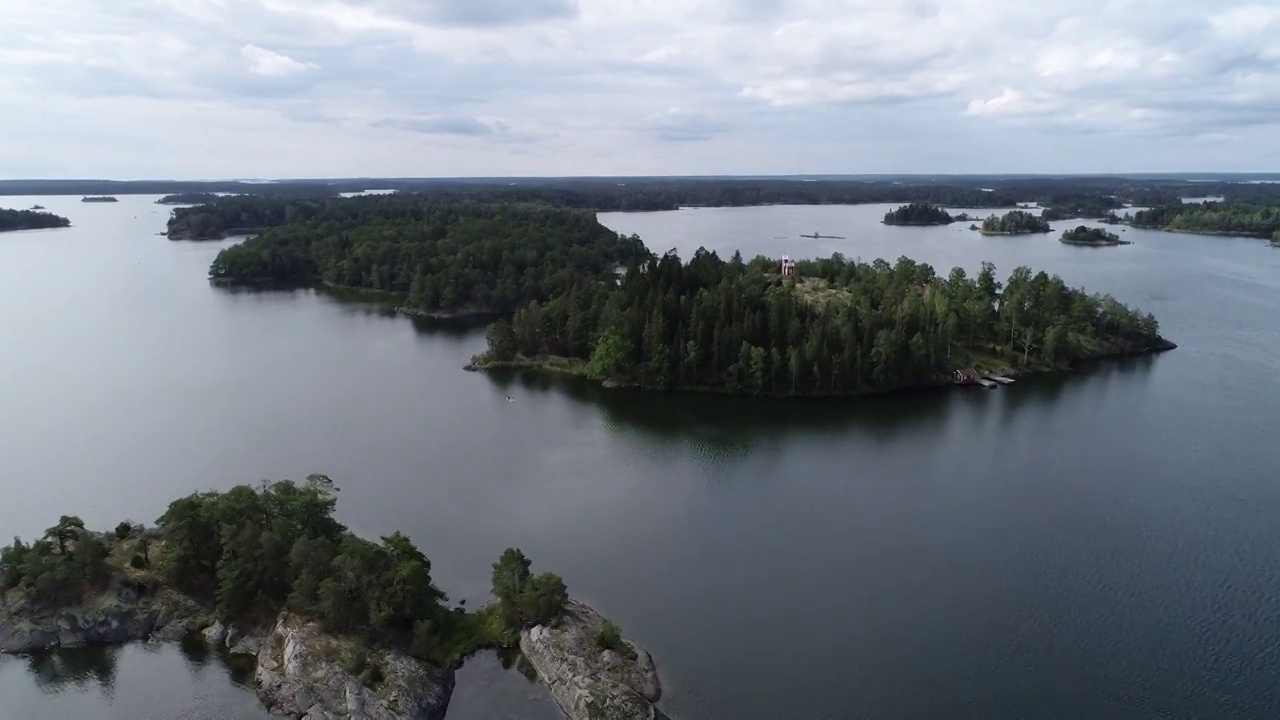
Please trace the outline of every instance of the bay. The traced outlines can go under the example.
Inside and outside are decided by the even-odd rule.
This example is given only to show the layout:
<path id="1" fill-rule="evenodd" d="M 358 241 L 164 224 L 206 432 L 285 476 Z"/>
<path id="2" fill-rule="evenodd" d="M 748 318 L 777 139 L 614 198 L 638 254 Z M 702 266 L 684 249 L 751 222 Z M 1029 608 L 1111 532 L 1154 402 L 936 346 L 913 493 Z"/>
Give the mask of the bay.
<path id="1" fill-rule="evenodd" d="M 878 224 L 888 206 L 763 207 L 601 215 L 606 225 L 687 257 L 702 244 L 723 254 L 913 258 L 945 271 L 994 261 L 1003 275 L 1022 263 L 1154 312 L 1179 350 L 988 391 L 934 392 L 858 400 L 784 401 L 604 390 L 591 384 L 536 375 L 463 373 L 459 367 L 484 344 L 482 328 L 416 323 L 370 303 L 316 290 L 262 292 L 211 287 L 204 276 L 221 243 L 172 242 L 158 235 L 169 210 L 142 196 L 98 206 L 67 197 L 2 198 L 8 208 L 41 204 L 72 219 L 72 229 L 0 234 L 0 491 L 0 533 L 32 537 L 67 512 L 106 527 L 126 517 L 151 522 L 178 494 L 325 471 L 341 486 L 338 518 L 370 538 L 402 529 L 431 557 L 437 582 L 454 597 L 483 602 L 492 561 L 507 546 L 519 546 L 656 655 L 669 691 L 662 705 L 678 718 L 1266 717 L 1280 712 L 1277 612 L 1280 607 L 1277 379 L 1280 375 L 1280 254 L 1263 241 L 1125 230 L 1130 247 L 1084 248 L 1061 245 L 1055 235 L 987 238 L 958 226 L 905 229 Z M 217 658 L 194 664 L 178 647 L 115 649 L 111 683 L 91 673 L 73 682 L 49 683 L 23 658 L 0 659 L 0 696 L 14 717 L 263 717 L 251 694 Z M 486 655 L 462 670 L 450 719 L 559 717 L 543 690 Z M 800 239 L 815 232 L 844 240 Z"/>

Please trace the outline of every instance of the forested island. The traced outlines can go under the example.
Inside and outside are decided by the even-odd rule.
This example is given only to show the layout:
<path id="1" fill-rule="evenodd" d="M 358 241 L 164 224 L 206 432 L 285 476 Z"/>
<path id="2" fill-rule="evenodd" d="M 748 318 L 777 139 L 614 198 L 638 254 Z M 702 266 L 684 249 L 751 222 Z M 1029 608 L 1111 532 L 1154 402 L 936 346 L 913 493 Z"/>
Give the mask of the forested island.
<path id="1" fill-rule="evenodd" d="M 1012 235 L 1046 233 L 1052 231 L 1049 222 L 1043 218 L 1027 211 L 1021 210 L 1015 210 L 998 217 L 993 215 L 984 220 L 981 227 L 982 235 Z"/>
<path id="2" fill-rule="evenodd" d="M 111 196 L 84 196 L 81 201 L 87 203 L 113 203 L 118 202 L 118 198 Z"/>
<path id="3" fill-rule="evenodd" d="M 1126 245 L 1131 243 L 1123 240 L 1116 234 L 1097 228 L 1090 228 L 1082 225 L 1064 232 L 1060 238 L 1061 242 L 1067 244 L 1101 246 Z"/>
<path id="4" fill-rule="evenodd" d="M 1110 215 L 1114 215 L 1114 211 L 1124 207 L 1124 202 L 1112 196 L 1100 195 L 1061 195 L 1053 198 L 1052 205 L 1045 206 L 1040 216 L 1048 221 L 1077 218 L 1099 219 Z"/>
<path id="5" fill-rule="evenodd" d="M 440 315 L 510 314 L 532 301 L 544 302 L 569 293 L 578 285 L 602 286 L 614 283 L 618 269 L 649 256 L 638 237 L 622 237 L 600 224 L 593 213 L 533 205 L 506 205 L 434 200 L 406 195 L 359 197 L 290 207 L 296 215 L 292 224 L 271 228 L 253 238 L 220 252 L 210 267 L 210 278 L 216 281 L 322 282 L 334 286 L 395 293 L 406 312 Z M 235 199 L 231 207 L 252 199 Z"/>
<path id="6" fill-rule="evenodd" d="M 69 219 L 52 213 L 36 210 L 21 210 L 0 208 L 0 232 L 35 229 L 60 228 L 67 227 L 71 224 Z"/>
<path id="7" fill-rule="evenodd" d="M 760 395 L 851 395 L 942 383 L 958 367 L 1020 373 L 1064 369 L 1088 359 L 1169 349 L 1153 316 L 1130 309 L 1109 296 L 1090 295 L 1066 286 L 1060 278 L 1018 267 L 1002 284 L 989 263 L 972 279 L 960 268 L 941 278 L 930 266 L 902 258 L 894 266 L 881 259 L 865 264 L 840 257 L 797 263 L 794 277 L 780 277 L 774 260 L 762 257 L 745 264 L 737 255 L 728 261 L 701 250 L 686 264 L 672 253 L 631 266 L 620 286 L 584 283 L 547 303 L 532 303 L 489 327 L 489 350 L 472 361 L 475 367 L 533 366 L 585 375 L 614 384 L 658 388 L 680 388 Z"/>
<path id="8" fill-rule="evenodd" d="M 332 517 L 337 492 L 329 478 L 315 474 L 301 484 L 285 481 L 196 494 L 174 501 L 151 529 L 126 520 L 109 533 L 89 531 L 80 517 L 64 516 L 32 544 L 17 540 L 0 550 L 0 652 L 23 653 L 47 648 L 148 639 L 171 640 L 201 629 L 209 642 L 256 659 L 255 684 L 268 707 L 291 717 L 443 718 L 452 691 L 454 670 L 480 649 L 521 649 L 570 718 L 651 719 L 660 689 L 649 654 L 621 638 L 617 627 L 589 608 L 569 599 L 564 582 L 552 573 L 532 574 L 530 560 L 516 548 L 506 550 L 492 567 L 492 603 L 475 611 L 452 605 L 431 578 L 431 561 L 398 531 L 376 542 L 357 537 Z"/>
<path id="9" fill-rule="evenodd" d="M 922 203 L 912 203 L 900 207 L 885 214 L 882 224 L 891 225 L 918 226 L 945 225 L 956 221 L 946 210 L 933 205 Z"/>
<path id="10" fill-rule="evenodd" d="M 1280 231 L 1280 205 L 1261 205 L 1227 202 L 1207 202 L 1172 205 L 1136 212 L 1130 221 L 1134 227 L 1156 229 L 1177 232 L 1270 238 Z"/>
<path id="11" fill-rule="evenodd" d="M 168 205 L 197 205 L 215 202 L 221 197 L 215 193 L 197 192 L 188 192 L 165 195 L 156 201 L 157 204 Z"/>

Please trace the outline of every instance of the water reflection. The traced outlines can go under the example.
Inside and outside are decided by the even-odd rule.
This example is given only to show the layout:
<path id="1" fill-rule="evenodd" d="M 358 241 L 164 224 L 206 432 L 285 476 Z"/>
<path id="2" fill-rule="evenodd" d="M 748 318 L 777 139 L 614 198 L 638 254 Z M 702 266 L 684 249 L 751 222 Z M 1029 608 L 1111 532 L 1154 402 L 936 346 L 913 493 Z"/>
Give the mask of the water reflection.
<path id="1" fill-rule="evenodd" d="M 115 684 L 119 647 L 91 646 L 89 647 L 38 652 L 28 656 L 26 660 L 27 671 L 41 690 L 53 694 L 61 693 L 68 688 L 83 690 L 95 684 L 110 698 Z"/>

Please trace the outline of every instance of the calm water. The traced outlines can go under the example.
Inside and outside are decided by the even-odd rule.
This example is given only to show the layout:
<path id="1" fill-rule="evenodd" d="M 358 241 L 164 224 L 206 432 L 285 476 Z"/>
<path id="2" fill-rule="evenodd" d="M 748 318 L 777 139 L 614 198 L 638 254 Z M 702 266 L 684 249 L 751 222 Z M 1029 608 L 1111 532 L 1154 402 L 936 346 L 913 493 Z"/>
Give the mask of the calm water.
<path id="1" fill-rule="evenodd" d="M 717 209 L 601 216 L 606 224 L 687 256 L 700 244 L 724 253 L 913 257 L 945 270 L 992 259 L 1004 274 L 1023 263 L 1154 311 L 1179 351 L 993 391 L 959 391 L 857 401 L 775 401 L 614 391 L 545 377 L 469 375 L 459 367 L 483 345 L 483 331 L 425 326 L 317 291 L 235 292 L 208 286 L 204 271 L 222 243 L 174 243 L 158 236 L 168 211 L 144 197 L 88 206 L 74 198 L 3 198 L 6 207 L 42 204 L 73 219 L 74 229 L 0 234 L 0 490 L 0 535 L 36 535 L 65 512 L 106 527 L 126 517 L 152 521 L 175 495 L 243 482 L 327 472 L 342 486 L 339 517 L 362 535 L 405 530 L 431 556 L 438 582 L 455 597 L 484 598 L 491 563 L 505 546 L 518 545 L 656 654 L 669 689 L 663 706 L 683 720 L 807 718 L 1252 718 L 1280 714 L 1280 442 L 1280 357 L 1280 253 L 1261 241 L 1126 231 L 1134 246 L 1101 249 L 1063 246 L 1052 236 L 988 239 L 958 227 L 890 228 L 877 224 L 886 206 Z M 263 718 L 251 694 L 220 661 L 189 648 L 132 646 L 92 656 L 0 660 L 1 715 L 25 718 Z M 450 720 L 558 718 L 541 689 L 485 657 L 462 671 Z M 795 237 L 816 231 L 849 239 L 813 241 Z"/>

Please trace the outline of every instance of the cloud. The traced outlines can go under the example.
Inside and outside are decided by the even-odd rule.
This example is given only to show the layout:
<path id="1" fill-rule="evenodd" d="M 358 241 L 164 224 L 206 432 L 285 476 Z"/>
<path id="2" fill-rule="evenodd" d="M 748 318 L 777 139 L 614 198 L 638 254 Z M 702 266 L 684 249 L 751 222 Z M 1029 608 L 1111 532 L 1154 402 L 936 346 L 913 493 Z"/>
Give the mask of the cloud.
<path id="1" fill-rule="evenodd" d="M 255 74 L 270 77 L 281 77 L 305 72 L 308 68 L 306 64 L 297 61 L 290 57 L 252 44 L 248 44 L 241 48 L 240 54 L 247 63 L 249 71 Z"/>
<path id="2" fill-rule="evenodd" d="M 699 141 L 712 139 L 727 129 L 724 123 L 714 120 L 703 113 L 687 111 L 679 109 L 671 109 L 666 112 L 649 117 L 645 126 L 648 131 L 661 140 L 677 142 Z"/>
<path id="3" fill-rule="evenodd" d="M 469 116 L 434 116 L 414 118 L 387 118 L 374 123 L 375 127 L 389 128 L 431 135 L 448 135 L 478 137 L 492 136 L 506 132 L 506 126 L 500 122 L 484 120 Z"/>
<path id="4" fill-rule="evenodd" d="M 239 163 L 232 175 L 298 176 L 304 166 L 331 175 L 723 173 L 1098 170 L 1114 162 L 1116 169 L 1264 169 L 1280 160 L 1280 6 L 1266 0 L 1037 0 L 489 0 L 8 0 L 0 30 L 0 134 L 10 146 L 42 148 L 41 153 L 0 154 L 0 174 L 38 169 L 41 159 L 77 175 L 211 175 L 210 168 Z M 196 147 L 188 139 L 196 126 L 205 142 Z M 140 107 L 166 124 L 145 121 Z M 432 148 L 415 156 L 406 146 Z"/>

